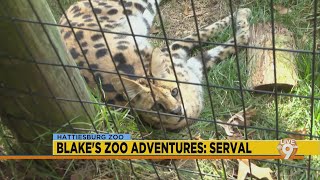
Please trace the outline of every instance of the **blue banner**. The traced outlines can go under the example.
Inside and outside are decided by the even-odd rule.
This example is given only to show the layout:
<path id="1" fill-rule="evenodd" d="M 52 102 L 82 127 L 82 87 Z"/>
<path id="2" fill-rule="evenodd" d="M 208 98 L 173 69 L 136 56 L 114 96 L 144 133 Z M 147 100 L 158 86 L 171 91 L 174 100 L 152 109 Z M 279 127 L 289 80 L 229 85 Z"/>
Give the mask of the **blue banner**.
<path id="1" fill-rule="evenodd" d="M 131 135 L 129 134 L 53 134 L 53 140 L 131 140 Z"/>

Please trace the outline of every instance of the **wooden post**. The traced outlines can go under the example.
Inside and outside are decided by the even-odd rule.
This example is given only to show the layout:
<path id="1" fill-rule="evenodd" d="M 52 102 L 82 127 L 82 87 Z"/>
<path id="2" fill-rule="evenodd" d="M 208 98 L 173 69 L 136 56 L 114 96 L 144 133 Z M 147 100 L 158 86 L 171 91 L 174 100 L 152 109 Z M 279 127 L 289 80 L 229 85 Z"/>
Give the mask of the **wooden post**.
<path id="1" fill-rule="evenodd" d="M 274 64 L 273 51 L 269 50 L 257 49 L 249 48 L 248 53 L 248 75 L 249 77 L 247 83 L 248 88 L 252 89 L 261 90 L 272 91 L 274 87 Z M 295 54 L 291 52 L 281 51 L 276 51 L 276 64 L 277 82 L 277 86 L 278 90 L 290 91 L 293 87 L 297 85 L 298 77 L 297 69 L 295 61 Z M 270 23 L 266 24 L 257 24 L 252 26 L 250 30 L 250 45 L 255 46 L 268 48 L 272 48 L 272 35 L 271 24 Z M 282 49 L 295 49 L 295 44 L 293 34 L 287 29 L 276 23 L 275 28 L 275 47 Z"/>
<path id="2" fill-rule="evenodd" d="M 87 103 L 82 104 L 79 102 L 79 98 L 83 101 L 90 101 L 90 95 L 82 78 L 78 69 L 67 67 L 63 68 L 61 64 L 68 65 L 76 65 L 67 52 L 61 39 L 59 31 L 57 27 L 48 25 L 44 26 L 48 34 L 48 37 L 40 23 L 23 22 L 8 18 L 0 18 L 0 25 L 0 110 L 1 122 L 6 125 L 20 142 L 24 143 L 24 149 L 33 152 L 32 146 L 42 153 L 51 153 L 51 150 L 43 146 L 37 147 L 38 142 L 46 143 L 50 145 L 52 137 L 50 133 L 58 131 L 63 132 L 85 132 L 78 129 L 92 129 L 90 118 L 93 118 L 95 114 L 94 106 Z M 0 16 L 5 16 L 20 19 L 24 19 L 39 22 L 33 10 L 37 12 L 42 22 L 52 23 L 56 23 L 48 5 L 46 0 L 30 0 L 33 8 L 29 5 L 29 0 L 0 0 Z M 57 65 L 49 65 L 45 63 L 55 64 Z M 54 45 L 55 49 L 51 46 Z"/>

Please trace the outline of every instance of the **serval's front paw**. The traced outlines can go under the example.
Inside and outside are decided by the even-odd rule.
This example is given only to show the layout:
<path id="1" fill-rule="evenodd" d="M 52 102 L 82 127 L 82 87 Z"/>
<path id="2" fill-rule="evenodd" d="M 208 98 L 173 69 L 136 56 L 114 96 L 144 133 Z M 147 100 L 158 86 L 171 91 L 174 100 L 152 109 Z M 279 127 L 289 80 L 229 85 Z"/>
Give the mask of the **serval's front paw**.
<path id="1" fill-rule="evenodd" d="M 234 13 L 237 18 L 243 18 L 247 19 L 251 17 L 251 10 L 248 8 L 241 8 L 239 9 Z"/>

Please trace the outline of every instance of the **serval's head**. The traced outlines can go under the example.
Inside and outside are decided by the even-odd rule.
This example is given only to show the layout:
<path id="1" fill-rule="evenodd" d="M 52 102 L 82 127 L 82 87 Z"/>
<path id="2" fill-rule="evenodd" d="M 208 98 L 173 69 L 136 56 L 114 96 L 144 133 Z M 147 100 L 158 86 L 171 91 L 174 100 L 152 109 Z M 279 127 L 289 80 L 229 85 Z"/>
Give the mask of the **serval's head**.
<path id="1" fill-rule="evenodd" d="M 202 106 L 199 102 L 199 96 L 195 93 L 199 89 L 193 85 L 180 83 L 180 92 L 178 87 L 170 58 L 167 54 L 156 48 L 153 50 L 149 70 L 150 83 L 150 87 L 147 79 L 141 78 L 134 80 L 126 78 L 121 78 L 131 102 L 131 105 L 136 109 L 142 120 L 157 128 L 161 128 L 162 127 L 169 130 L 177 130 L 185 127 L 187 123 L 184 117 L 184 112 L 181 100 L 181 92 L 183 96 L 185 108 L 189 117 L 195 117 L 192 113 L 196 112 L 192 109 L 196 106 Z M 113 78 L 112 83 L 118 93 L 124 94 L 124 89 L 119 78 Z M 160 120 L 157 111 L 158 109 L 160 113 Z M 197 116 L 199 111 L 196 111 Z M 177 69 L 177 71 L 182 72 Z"/>

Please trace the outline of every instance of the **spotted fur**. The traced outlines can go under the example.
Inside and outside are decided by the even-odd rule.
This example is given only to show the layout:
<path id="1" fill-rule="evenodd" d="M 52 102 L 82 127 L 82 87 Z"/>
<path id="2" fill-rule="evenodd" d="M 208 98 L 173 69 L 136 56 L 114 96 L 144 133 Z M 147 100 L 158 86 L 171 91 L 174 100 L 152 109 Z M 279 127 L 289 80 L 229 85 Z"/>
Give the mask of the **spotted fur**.
<path id="1" fill-rule="evenodd" d="M 130 99 L 132 107 L 138 109 L 138 113 L 144 121 L 155 127 L 163 127 L 170 130 L 176 130 L 186 127 L 187 123 L 184 113 L 189 118 L 198 118 L 203 107 L 203 86 L 183 83 L 179 83 L 181 94 L 179 92 L 174 72 L 176 72 L 178 81 L 200 84 L 202 81 L 204 68 L 210 68 L 236 51 L 233 46 L 219 46 L 204 52 L 204 66 L 200 55 L 190 58 L 190 52 L 199 43 L 178 41 L 174 42 L 170 45 L 170 52 L 172 56 L 174 69 L 167 48 L 160 49 L 152 47 L 147 38 L 139 36 L 149 35 L 149 31 L 156 13 L 155 0 L 123 0 L 124 10 L 120 0 L 88 0 L 75 3 L 66 12 L 66 16 L 61 17 L 60 24 L 67 26 L 71 25 L 75 28 L 61 28 L 61 34 L 71 55 L 76 61 L 87 83 L 94 88 L 99 84 L 105 93 L 107 103 L 118 105 L 127 105 Z M 237 26 L 237 44 L 242 45 L 248 43 L 248 19 L 251 13 L 250 9 L 240 9 L 234 15 Z M 221 20 L 200 29 L 200 40 L 204 41 L 223 30 L 230 24 L 231 15 Z M 126 16 L 128 15 L 138 45 L 137 49 Z M 198 37 L 196 33 L 187 36 L 184 40 L 198 41 Z M 139 109 L 149 111 L 160 111 L 162 115 L 160 119 L 157 113 L 139 111 Z M 150 81 L 151 88 L 146 78 L 145 69 L 148 77 L 154 77 Z M 120 80 L 117 74 L 117 70 L 122 74 Z M 188 120 L 188 124 L 192 124 L 193 120 Z M 233 38 L 227 43 L 234 43 Z M 181 100 L 182 96 L 184 103 L 184 109 Z M 101 27 L 104 33 L 99 32 Z M 125 87 L 122 86 L 121 79 Z M 160 79 L 172 80 L 166 81 Z M 155 102 L 152 95 L 154 94 Z"/>

